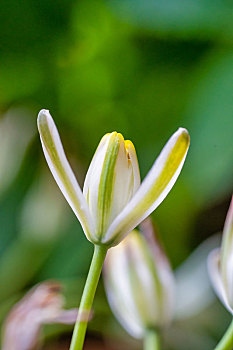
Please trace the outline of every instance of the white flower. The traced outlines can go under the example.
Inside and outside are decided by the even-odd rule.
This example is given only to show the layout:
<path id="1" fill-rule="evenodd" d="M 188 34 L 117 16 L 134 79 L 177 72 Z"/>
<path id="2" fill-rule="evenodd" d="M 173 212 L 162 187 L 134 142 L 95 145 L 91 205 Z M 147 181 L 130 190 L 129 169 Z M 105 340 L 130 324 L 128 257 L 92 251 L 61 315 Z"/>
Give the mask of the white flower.
<path id="1" fill-rule="evenodd" d="M 221 249 L 217 248 L 211 252 L 208 258 L 208 268 L 211 281 L 216 293 L 229 312 L 233 315 L 233 197 L 230 206 L 226 219 L 223 231 L 223 235 Z"/>
<path id="2" fill-rule="evenodd" d="M 155 238 L 153 229 L 146 227 L 143 231 L 143 235 L 137 230 L 132 231 L 118 246 L 109 250 L 104 267 L 104 275 L 105 287 L 109 303 L 115 315 L 124 328 L 135 338 L 143 338 L 145 334 L 146 329 L 152 327 L 158 328 L 166 326 L 172 320 L 174 309 L 174 291 L 175 287 L 173 274 L 168 261 L 164 253 Z"/>
<path id="3" fill-rule="evenodd" d="M 103 137 L 97 149 L 89 168 L 85 181 L 83 194 L 80 188 L 65 155 L 59 135 L 53 120 L 48 110 L 41 110 L 38 117 L 38 127 L 45 156 L 51 171 L 59 187 L 79 220 L 88 239 L 95 244 L 104 244 L 108 246 L 116 245 L 160 204 L 174 185 L 183 166 L 190 142 L 188 133 L 186 129 L 180 128 L 169 140 L 141 185 L 136 153 L 133 144 L 129 141 L 125 141 L 121 134 L 114 132 Z"/>

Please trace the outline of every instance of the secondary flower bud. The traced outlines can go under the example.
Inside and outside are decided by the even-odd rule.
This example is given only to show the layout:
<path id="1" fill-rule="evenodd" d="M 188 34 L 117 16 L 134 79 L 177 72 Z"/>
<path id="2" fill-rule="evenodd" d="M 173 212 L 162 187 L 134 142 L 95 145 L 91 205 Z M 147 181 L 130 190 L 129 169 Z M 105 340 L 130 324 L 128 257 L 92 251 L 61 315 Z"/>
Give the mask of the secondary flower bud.
<path id="1" fill-rule="evenodd" d="M 82 192 L 65 155 L 57 129 L 51 116 L 47 110 L 42 110 L 38 116 L 38 128 L 45 157 L 52 173 L 58 185 L 75 214 L 79 220 L 88 239 L 95 244 L 103 244 L 109 247 L 116 245 L 130 232 L 157 208 L 170 191 L 177 179 L 184 163 L 189 146 L 189 135 L 186 129 L 180 128 L 174 133 L 165 146 L 141 185 L 136 153 L 133 144 L 129 141 L 125 141 L 122 135 L 116 132 L 104 136 L 94 156 L 87 174 L 84 186 L 84 194 Z"/>
<path id="2" fill-rule="evenodd" d="M 151 229 L 146 228 L 143 235 L 137 230 L 132 231 L 118 246 L 109 250 L 104 267 L 104 277 L 106 293 L 111 307 L 116 317 L 123 327 L 135 338 L 143 338 L 146 329 L 152 327 L 161 327 L 165 326 L 170 322 L 173 315 L 174 289 L 174 278 L 168 261 L 164 253 L 156 240 L 154 235 Z"/>
<path id="3" fill-rule="evenodd" d="M 229 311 L 233 314 L 233 197 L 230 206 L 226 219 L 223 231 L 223 235 L 221 249 L 216 249 L 210 253 L 208 260 L 208 265 L 210 277 L 214 288 L 216 292 L 220 299 Z"/>

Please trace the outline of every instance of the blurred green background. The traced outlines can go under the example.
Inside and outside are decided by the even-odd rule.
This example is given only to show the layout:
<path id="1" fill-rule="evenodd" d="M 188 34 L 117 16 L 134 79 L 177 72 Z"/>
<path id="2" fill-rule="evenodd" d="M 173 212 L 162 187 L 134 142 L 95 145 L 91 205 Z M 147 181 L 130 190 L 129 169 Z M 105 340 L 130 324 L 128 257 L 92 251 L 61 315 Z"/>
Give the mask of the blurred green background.
<path id="1" fill-rule="evenodd" d="M 180 126 L 188 128 L 191 136 L 191 145 L 185 166 L 173 190 L 153 215 L 174 269 L 188 257 L 192 250 L 208 237 L 222 230 L 233 187 L 233 17 L 233 3 L 229 0 L 168 0 L 163 2 L 156 0 L 79 1 L 49 0 L 31 1 L 3 0 L 1 4 L 0 21 L 0 161 L 0 317 L 2 321 L 10 306 L 33 285 L 46 279 L 57 279 L 64 282 L 68 305 L 77 307 L 92 253 L 92 246 L 86 239 L 78 222 L 57 188 L 44 160 L 36 127 L 36 116 L 41 108 L 49 109 L 58 127 L 68 157 L 81 186 L 93 154 L 102 135 L 115 129 L 134 142 L 138 155 L 142 177 L 144 177 L 170 135 Z M 217 301 L 201 313 L 185 322 L 186 327 L 190 327 L 190 339 L 200 339 L 199 344 L 191 340 L 189 349 L 209 350 L 220 337 L 229 320 L 229 315 Z M 113 318 L 106 303 L 103 289 L 100 284 L 96 305 L 96 315 L 90 325 L 89 337 L 107 338 L 113 349 L 118 349 L 117 342 L 124 348 L 140 349 L 140 342 L 128 342 L 126 334 Z M 184 325 L 179 324 L 172 343 L 165 344 L 165 349 L 187 349 L 187 340 L 182 341 L 181 330 Z M 48 337 L 57 338 L 62 330 L 47 329 Z"/>

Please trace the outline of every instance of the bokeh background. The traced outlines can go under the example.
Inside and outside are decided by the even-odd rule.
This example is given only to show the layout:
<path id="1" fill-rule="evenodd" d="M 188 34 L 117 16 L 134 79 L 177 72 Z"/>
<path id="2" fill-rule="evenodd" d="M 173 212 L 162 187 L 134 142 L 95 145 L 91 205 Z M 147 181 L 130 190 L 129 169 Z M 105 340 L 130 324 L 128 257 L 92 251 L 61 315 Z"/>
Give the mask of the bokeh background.
<path id="1" fill-rule="evenodd" d="M 36 126 L 36 116 L 41 108 L 49 109 L 57 124 L 68 157 L 81 186 L 93 154 L 103 134 L 116 130 L 133 141 L 137 150 L 142 177 L 144 177 L 170 135 L 180 126 L 187 127 L 191 136 L 191 145 L 185 166 L 173 190 L 152 216 L 174 269 L 180 266 L 199 244 L 222 229 L 233 189 L 233 32 L 233 6 L 230 0 L 170 0 L 164 1 L 140 0 L 94 1 L 56 0 L 25 1 L 3 0 L 1 4 L 0 23 L 0 241 L 0 319 L 2 323 L 10 308 L 32 286 L 49 278 L 63 282 L 68 308 L 78 305 L 93 248 L 84 235 L 78 222 L 56 186 L 44 160 Z M 202 310 L 188 311 L 196 307 L 187 306 L 184 319 L 178 319 L 164 335 L 164 349 L 173 350 L 212 349 L 228 324 L 230 316 L 209 291 L 209 300 Z M 87 349 L 113 349 L 140 349 L 141 343 L 130 338 L 114 319 L 107 304 L 101 281 L 95 303 L 95 314 L 88 331 Z M 68 349 L 71 327 L 46 326 L 43 333 L 45 349 Z M 196 280 L 195 286 L 201 286 L 206 279 Z M 191 291 L 184 288 L 182 292 L 187 295 Z"/>

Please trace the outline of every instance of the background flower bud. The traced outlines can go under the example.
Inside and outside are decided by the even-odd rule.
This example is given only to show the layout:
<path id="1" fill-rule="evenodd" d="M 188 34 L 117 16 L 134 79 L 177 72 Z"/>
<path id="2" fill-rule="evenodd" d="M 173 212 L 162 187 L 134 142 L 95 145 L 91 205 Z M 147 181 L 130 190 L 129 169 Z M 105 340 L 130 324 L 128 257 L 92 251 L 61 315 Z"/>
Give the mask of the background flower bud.
<path id="1" fill-rule="evenodd" d="M 233 309 L 233 197 L 232 199 L 228 213 L 226 219 L 223 232 L 223 237 L 221 251 L 220 266 L 223 283 L 226 291 L 226 295 L 229 303 L 232 309 Z"/>
<path id="2" fill-rule="evenodd" d="M 208 268 L 211 281 L 215 291 L 218 296 L 230 313 L 231 312 L 233 315 L 233 198 L 228 211 L 223 231 L 223 235 L 221 249 L 217 248 L 211 252 L 208 258 Z"/>
<path id="3" fill-rule="evenodd" d="M 168 324 L 171 320 L 173 313 L 174 289 L 174 278 L 169 264 L 166 257 L 150 229 L 145 229 L 145 236 L 136 230 L 132 231 L 125 240 L 116 247 L 110 249 L 106 259 L 104 272 L 106 292 L 111 307 L 115 315 L 123 327 L 133 336 L 137 338 L 142 338 L 147 327 L 162 327 Z"/>

